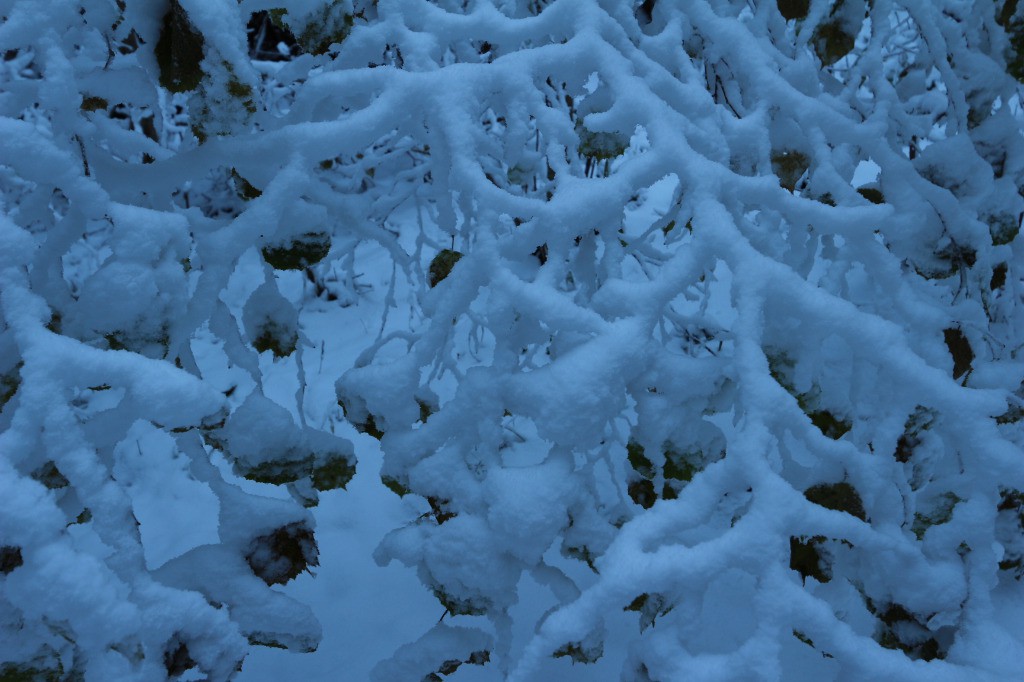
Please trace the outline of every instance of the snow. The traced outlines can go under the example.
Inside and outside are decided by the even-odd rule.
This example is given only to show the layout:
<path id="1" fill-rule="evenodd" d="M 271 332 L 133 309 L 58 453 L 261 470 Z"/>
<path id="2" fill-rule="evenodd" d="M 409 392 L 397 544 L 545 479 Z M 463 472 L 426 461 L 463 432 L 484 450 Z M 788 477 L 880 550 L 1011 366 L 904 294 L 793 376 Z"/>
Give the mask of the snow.
<path id="1" fill-rule="evenodd" d="M 251 12 L 279 8 L 268 0 L 176 0 L 173 6 L 204 39 L 202 63 L 179 64 L 157 5 L 84 0 L 46 5 L 2 1 L 0 104 L 0 677 L 32 670 L 91 679 L 388 680 L 1004 680 L 1019 674 L 1024 550 L 1020 244 L 1024 145 L 1014 49 L 993 4 L 812 2 L 807 15 L 786 20 L 777 4 L 726 0 L 655 4 L 553 1 L 296 0 L 268 17 L 311 53 L 275 65 L 251 62 L 244 31 Z M 163 91 L 161 69 L 202 69 L 192 93 Z"/>

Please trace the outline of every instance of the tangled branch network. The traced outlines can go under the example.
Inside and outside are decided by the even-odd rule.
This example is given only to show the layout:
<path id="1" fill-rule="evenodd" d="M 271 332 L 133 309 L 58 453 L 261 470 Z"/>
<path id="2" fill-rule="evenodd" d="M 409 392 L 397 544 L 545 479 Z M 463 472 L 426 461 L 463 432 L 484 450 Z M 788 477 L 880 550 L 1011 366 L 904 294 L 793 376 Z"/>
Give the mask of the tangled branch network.
<path id="1" fill-rule="evenodd" d="M 1024 378 L 1020 219 L 1024 213 L 1020 81 L 1024 76 L 1024 8 L 1014 0 L 435 0 L 57 0 L 45 4 L 0 0 L 0 410 L 0 674 L 84 675 L 86 679 L 165 679 L 195 669 L 213 680 L 234 678 L 251 645 L 313 651 L 323 635 L 310 609 L 276 588 L 318 563 L 315 505 L 353 478 L 360 432 L 381 441 L 381 486 L 414 501 L 424 513 L 384 536 L 373 558 L 412 566 L 449 616 L 375 668 L 376 680 L 438 680 L 456 674 L 515 680 L 555 679 L 567 659 L 602 680 L 1006 680 L 1020 674 L 1024 562 Z M 205 539 L 156 562 L 136 510 L 169 481 L 176 481 L 217 518 Z M 324 337 L 356 331 L 359 348 L 320 392 L 325 344 L 311 331 L 324 314 L 338 315 Z M 545 588 L 545 598 L 521 599 L 526 578 Z M 358 308 L 377 311 L 372 329 L 355 323 Z"/>

